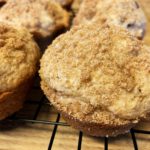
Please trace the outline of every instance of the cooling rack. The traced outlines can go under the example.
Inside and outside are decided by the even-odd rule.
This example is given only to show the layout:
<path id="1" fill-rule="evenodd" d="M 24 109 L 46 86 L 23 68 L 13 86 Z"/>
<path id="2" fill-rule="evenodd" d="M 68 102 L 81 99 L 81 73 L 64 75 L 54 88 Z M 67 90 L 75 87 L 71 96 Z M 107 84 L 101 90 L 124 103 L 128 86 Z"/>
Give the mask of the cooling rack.
<path id="1" fill-rule="evenodd" d="M 33 113 L 32 117 L 27 116 L 25 117 L 21 115 L 20 114 L 19 112 L 15 114 L 6 120 L 4 122 L 5 125 L 7 121 L 13 124 L 13 123 L 17 124 L 26 123 L 32 124 L 36 129 L 36 125 L 41 124 L 39 125 L 46 126 L 48 125 L 52 127 L 52 133 L 50 136 L 49 141 L 47 145 L 47 149 L 50 150 L 55 150 L 54 143 L 56 139 L 56 137 L 58 133 L 58 129 L 60 126 L 66 128 L 69 126 L 66 122 L 62 121 L 61 122 L 61 117 L 59 113 L 56 115 L 56 119 L 55 121 L 51 121 L 48 119 L 39 119 L 39 115 L 41 114 L 42 108 L 43 107 L 45 107 L 45 105 L 51 108 L 52 107 L 51 105 L 43 94 L 35 99 L 38 99 L 35 101 L 31 100 L 33 99 L 28 98 L 26 102 L 27 105 L 35 105 L 37 106 L 36 109 L 32 109 L 32 113 Z M 142 135 L 145 137 L 150 136 L 150 130 L 142 129 L 131 129 L 129 133 L 131 135 L 127 138 L 131 138 L 128 140 L 131 140 L 131 149 L 136 150 L 146 150 L 143 148 L 139 147 L 138 136 L 138 135 Z M 78 138 L 75 147 L 75 149 L 79 150 L 83 150 L 83 149 L 83 145 L 85 141 L 83 140 L 86 135 L 80 131 L 78 132 L 77 130 L 78 134 Z M 114 138 L 108 137 L 104 137 L 102 141 L 100 142 L 103 142 L 103 149 L 106 150 L 112 149 L 110 146 L 110 141 Z M 36 90 L 37 93 L 42 91 L 41 90 L 39 84 L 39 77 L 33 87 L 33 90 Z M 146 43 L 150 43 L 149 33 L 148 32 L 146 39 Z M 150 138 L 148 138 L 147 144 L 149 145 L 147 150 L 149 150 L 150 148 Z M 148 14 L 149 7 L 146 3 L 145 7 L 147 7 L 146 11 Z M 64 145 L 66 144 L 66 150 L 70 150 L 67 146 L 68 146 L 66 142 Z M 92 145 L 91 146 L 90 150 L 95 150 Z M 1 137 L 0 140 L 0 150 L 2 150 L 1 147 Z M 117 148 L 119 147 L 115 148 L 118 150 L 122 150 L 122 148 Z M 50 41 L 47 41 L 47 43 L 50 43 Z M 13 150 L 8 148 L 7 148 L 9 150 Z M 126 149 L 128 150 L 128 148 L 123 148 Z M 89 149 L 84 149 L 84 150 L 88 150 Z M 11 132 L 13 131 L 9 131 L 7 132 Z M 45 45 L 44 48 L 42 49 L 45 49 Z M 143 1 L 140 2 L 144 2 L 144 0 Z M 58 149 L 61 150 L 61 149 L 62 148 Z M 5 142 L 8 143 L 10 142 Z"/>
<path id="2" fill-rule="evenodd" d="M 52 107 L 50 103 L 48 101 L 44 95 L 43 93 L 42 96 L 38 97 L 38 100 L 36 101 L 28 100 L 25 102 L 29 105 L 37 105 L 36 109 L 34 110 L 34 114 L 32 118 L 24 118 L 17 114 L 17 113 L 12 116 L 6 120 L 17 123 L 23 122 L 21 123 L 26 123 L 37 124 L 48 125 L 53 126 L 53 130 L 51 136 L 49 140 L 48 148 L 46 149 L 51 150 L 53 150 L 53 144 L 55 140 L 55 137 L 57 133 L 57 130 L 58 126 L 62 126 L 65 127 L 70 126 L 65 122 L 60 121 L 60 117 L 61 117 L 59 113 L 57 114 L 56 121 L 42 120 L 38 119 L 38 117 L 41 112 L 41 110 L 42 106 L 47 105 L 49 105 L 49 107 Z M 150 135 L 150 131 L 144 130 L 135 129 L 131 129 L 130 131 L 131 137 L 130 135 L 133 144 L 132 145 L 134 150 L 141 150 L 138 148 L 138 144 L 136 136 L 137 134 L 141 134 L 146 135 L 144 136 Z M 83 140 L 82 141 L 84 134 L 80 131 L 79 130 L 78 137 L 78 141 L 76 145 L 76 149 L 78 150 L 82 150 L 82 146 Z M 109 150 L 109 139 L 110 141 L 111 137 L 105 137 L 103 138 L 104 142 L 104 150 Z M 41 90 L 39 84 L 39 76 L 36 82 L 34 86 L 33 85 L 33 90 L 36 90 L 37 92 L 41 92 Z"/>

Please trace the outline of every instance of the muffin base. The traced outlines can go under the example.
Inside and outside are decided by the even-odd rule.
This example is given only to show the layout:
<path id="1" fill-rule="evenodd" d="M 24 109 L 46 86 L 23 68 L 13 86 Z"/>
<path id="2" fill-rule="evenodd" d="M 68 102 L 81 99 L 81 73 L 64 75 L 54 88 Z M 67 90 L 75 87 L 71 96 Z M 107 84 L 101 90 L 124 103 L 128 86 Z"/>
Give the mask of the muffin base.
<path id="1" fill-rule="evenodd" d="M 18 111 L 22 108 L 27 94 L 33 82 L 32 81 L 34 80 L 30 79 L 29 80 L 24 83 L 23 83 L 17 88 L 15 90 L 6 92 L 0 93 L 0 120 L 2 120 L 6 118 L 14 113 Z"/>
<path id="2" fill-rule="evenodd" d="M 86 121 L 76 118 L 71 114 L 66 111 L 64 111 L 65 109 L 61 106 L 59 104 L 59 99 L 52 95 L 52 91 L 42 80 L 41 85 L 41 86 L 45 94 L 50 101 L 55 107 L 62 115 L 62 116 L 67 122 L 69 124 L 73 127 L 80 130 L 89 135 L 101 137 L 106 136 L 116 136 L 120 134 L 123 134 L 129 132 L 130 129 L 135 126 L 138 122 L 139 121 L 128 121 L 128 123 L 123 123 L 117 124 L 115 123 L 110 125 L 110 124 L 105 123 L 106 121 L 104 117 L 103 119 L 103 115 L 99 118 L 101 119 L 103 123 L 98 123 L 90 121 Z M 118 118 L 115 118 L 111 121 L 114 122 L 116 121 L 113 121 Z"/>
<path id="3" fill-rule="evenodd" d="M 113 127 L 107 127 L 105 124 L 93 123 L 81 121 L 63 112 L 62 111 L 62 116 L 66 122 L 72 126 L 73 127 L 80 130 L 89 135 L 99 137 L 109 136 L 114 137 L 118 135 L 128 133 L 131 128 L 135 126 L 135 124 L 130 123 L 132 124 L 125 125 L 121 127 L 120 126 L 118 127 L 119 126 Z"/>

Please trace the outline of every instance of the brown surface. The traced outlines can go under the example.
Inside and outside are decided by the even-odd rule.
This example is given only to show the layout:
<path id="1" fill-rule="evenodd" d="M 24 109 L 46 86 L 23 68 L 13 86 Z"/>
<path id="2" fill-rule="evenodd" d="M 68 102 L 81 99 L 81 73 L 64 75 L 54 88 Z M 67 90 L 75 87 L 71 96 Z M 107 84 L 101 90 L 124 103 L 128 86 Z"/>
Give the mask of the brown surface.
<path id="1" fill-rule="evenodd" d="M 101 123 L 101 120 L 106 120 L 104 124 L 110 124 L 109 118 L 119 118 L 118 122 L 122 122 L 119 119 L 130 120 L 137 120 L 144 116 L 149 112 L 150 106 L 150 101 L 148 98 L 150 95 L 150 88 L 148 79 L 150 79 L 150 73 L 148 72 L 150 68 L 150 56 L 149 49 L 143 43 L 132 36 L 124 29 L 113 26 L 100 26 L 96 24 L 90 24 L 88 25 L 83 25 L 74 27 L 67 33 L 56 39 L 53 43 L 45 52 L 41 60 L 40 76 L 49 88 L 52 88 L 55 92 L 51 92 L 52 96 L 50 100 L 55 106 L 60 105 L 59 109 L 63 110 L 69 114 L 82 121 L 88 121 L 97 123 Z M 106 112 L 111 112 L 108 116 L 103 113 L 98 116 L 102 109 Z M 103 115 L 104 119 L 100 119 Z M 111 124 L 115 124 L 112 120 Z"/>
<path id="2" fill-rule="evenodd" d="M 19 111 L 23 106 L 25 99 L 26 101 L 26 96 L 29 91 L 29 89 L 30 89 L 32 85 L 33 79 L 29 79 L 31 80 L 28 80 L 21 85 L 16 89 L 12 91 L 8 92 L 4 92 L 0 94 L 0 120 L 1 120 L 11 115 L 17 111 Z"/>
<path id="3" fill-rule="evenodd" d="M 25 0 L 27 1 L 21 0 L 12 0 L 14 1 L 9 0 L 0 10 L 0 21 L 5 22 L 18 27 L 24 27 L 28 29 L 35 37 L 44 38 L 52 35 L 56 32 L 69 26 L 69 13 L 64 9 L 57 3 L 52 1 L 46 0 Z"/>
<path id="4" fill-rule="evenodd" d="M 1 63 L 0 72 L 0 120 L 5 118 L 6 117 L 19 110 L 22 106 L 25 99 L 25 95 L 26 95 L 28 91 L 32 81 L 31 81 L 34 76 L 35 76 L 37 69 L 38 71 L 38 66 L 40 57 L 40 53 L 39 49 L 37 45 L 30 34 L 29 34 L 27 30 L 12 27 L 1 23 L 0 26 L 0 65 Z"/>
<path id="5" fill-rule="evenodd" d="M 1 23 L 0 26 L 0 65 L 1 63 L 0 72 L 0 93 L 13 91 L 14 89 L 18 88 L 18 86 L 25 82 L 30 78 L 34 76 L 38 69 L 39 62 L 40 56 L 40 51 L 36 43 L 33 39 L 32 36 L 27 30 L 20 28 L 13 27 L 6 24 Z"/>
<path id="6" fill-rule="evenodd" d="M 43 81 L 41 84 L 41 86 L 48 99 L 51 100 L 52 104 L 60 111 L 65 120 L 72 126 L 77 129 L 80 130 L 89 135 L 96 136 L 101 136 L 101 137 L 109 135 L 110 136 L 116 136 L 119 134 L 123 134 L 127 132 L 133 127 L 134 127 L 137 122 L 134 123 L 130 121 L 124 120 L 121 119 L 113 116 L 112 118 L 112 114 L 105 111 L 101 110 L 97 112 L 99 114 L 97 120 L 98 118 L 98 122 L 93 119 L 94 117 L 92 113 L 87 116 L 84 116 L 84 118 L 80 118 L 81 120 L 72 113 L 74 112 L 68 113 L 69 108 L 68 107 L 67 111 L 62 107 L 66 107 L 60 103 L 60 98 L 55 94 L 53 90 L 48 87 Z M 75 109 L 75 106 L 69 106 L 71 110 Z M 74 105 L 76 105 L 75 103 Z"/>
<path id="7" fill-rule="evenodd" d="M 145 31 L 146 25 L 146 19 L 144 14 L 142 10 L 139 6 L 137 2 L 133 0 L 91 0 L 84 0 L 74 20 L 74 25 L 78 25 L 83 23 L 86 24 L 90 23 L 95 22 L 100 25 L 105 23 L 103 22 L 105 22 L 110 25 L 112 24 L 118 26 L 120 26 L 127 29 L 130 33 L 140 39 L 143 39 Z"/>

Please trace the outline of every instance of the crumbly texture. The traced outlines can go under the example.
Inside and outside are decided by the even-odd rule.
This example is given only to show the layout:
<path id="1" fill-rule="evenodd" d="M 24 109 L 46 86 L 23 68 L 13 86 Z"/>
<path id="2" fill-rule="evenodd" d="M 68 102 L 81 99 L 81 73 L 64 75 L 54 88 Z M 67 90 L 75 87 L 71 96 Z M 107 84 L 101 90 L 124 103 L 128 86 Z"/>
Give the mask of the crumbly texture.
<path id="1" fill-rule="evenodd" d="M 144 13 L 137 2 L 133 0 L 88 0 L 84 0 L 82 3 L 78 13 L 74 20 L 74 24 L 77 25 L 81 24 L 82 23 L 86 23 L 97 22 L 97 24 L 103 24 L 105 21 L 107 24 L 111 24 L 115 25 L 120 26 L 127 29 L 129 31 L 135 36 L 141 39 L 144 37 L 145 29 L 146 31 L 146 18 Z"/>
<path id="2" fill-rule="evenodd" d="M 29 32 L 25 29 L 17 29 L 8 25 L 0 23 L 0 65 L 1 63 L 0 72 L 0 93 L 8 91 L 10 91 L 16 88 L 26 80 L 33 76 L 37 70 L 37 64 L 40 57 L 40 54 L 39 49 L 37 45 L 32 38 L 32 37 Z"/>
<path id="3" fill-rule="evenodd" d="M 43 81 L 41 82 L 41 86 L 44 92 L 48 98 L 55 107 L 62 115 L 65 120 L 71 125 L 75 128 L 80 130 L 83 131 L 88 134 L 94 136 L 116 136 L 120 134 L 123 134 L 127 132 L 133 127 L 135 126 L 138 121 L 130 121 L 118 118 L 118 117 L 109 112 L 104 110 L 103 108 L 99 109 L 94 109 L 90 105 L 83 102 L 77 101 L 75 100 L 77 99 L 70 98 L 66 98 L 66 96 L 64 100 L 60 97 L 61 93 L 60 93 L 55 90 L 51 88 Z M 73 101 L 70 104 L 64 101 L 68 101 Z M 93 109 L 93 111 L 89 112 L 90 113 L 86 112 L 90 109 L 91 110 Z"/>
<path id="4" fill-rule="evenodd" d="M 80 111 L 86 115 L 93 113 L 97 110 L 103 109 L 113 114 L 119 118 L 130 120 L 137 120 L 146 116 L 150 109 L 150 88 L 149 84 L 150 80 L 150 50 L 140 41 L 131 35 L 124 29 L 113 26 L 109 26 L 105 25 L 101 27 L 96 24 L 90 24 L 88 25 L 83 25 L 75 27 L 70 31 L 56 39 L 48 48 L 42 58 L 41 63 L 40 75 L 42 79 L 47 85 L 47 86 L 55 91 L 60 103 L 64 106 L 63 109 L 70 114 L 73 110 L 68 111 L 71 105 L 76 106 L 78 102 L 82 107 L 75 113 L 73 113 L 74 117 L 79 118 L 85 118 L 85 116 L 81 117 Z M 53 103 L 53 98 L 51 100 Z"/>
<path id="5" fill-rule="evenodd" d="M 64 7 L 71 5 L 71 4 L 73 0 L 55 0 L 53 1 L 57 2 Z"/>
<path id="6" fill-rule="evenodd" d="M 0 65 L 1 63 L 0 72 L 0 120 L 5 118 L 17 111 L 21 108 L 25 99 L 26 95 L 29 90 L 32 83 L 32 81 L 38 68 L 38 64 L 40 57 L 40 53 L 39 49 L 37 45 L 34 41 L 30 33 L 25 29 L 19 28 L 15 28 L 11 26 L 6 24 L 0 23 Z"/>
<path id="7" fill-rule="evenodd" d="M 14 1 L 9 0 L 0 10 L 0 20 L 1 22 L 5 22 L 18 27 L 18 26 L 22 26 L 27 28 L 29 31 L 35 35 L 35 37 L 46 37 L 51 35 L 57 31 L 61 29 L 66 28 L 69 26 L 69 16 L 68 12 L 61 7 L 58 3 L 52 1 L 46 0 L 25 0 L 27 1 L 21 0 L 12 0 Z"/>

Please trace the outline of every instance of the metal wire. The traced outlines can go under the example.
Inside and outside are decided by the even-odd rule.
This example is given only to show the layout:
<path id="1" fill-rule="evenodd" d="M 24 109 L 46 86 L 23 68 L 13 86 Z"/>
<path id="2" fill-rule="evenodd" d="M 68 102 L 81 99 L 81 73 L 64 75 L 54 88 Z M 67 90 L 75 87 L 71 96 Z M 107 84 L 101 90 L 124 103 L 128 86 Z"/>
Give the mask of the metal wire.
<path id="1" fill-rule="evenodd" d="M 58 125 L 56 124 L 54 127 L 50 141 L 48 149 L 49 150 L 53 149 L 52 148 L 55 136 L 55 133 L 56 135 Z M 60 114 L 58 114 L 56 121 L 56 123 L 58 123 L 60 119 Z"/>
<path id="2" fill-rule="evenodd" d="M 108 150 L 108 137 L 105 137 L 104 142 L 104 150 Z"/>
<path id="3" fill-rule="evenodd" d="M 135 131 L 131 129 L 130 132 L 131 134 L 134 147 L 135 150 L 138 150 L 138 147 L 135 134 L 134 132 Z"/>
<path id="4" fill-rule="evenodd" d="M 82 142 L 82 138 L 83 134 L 80 130 L 79 135 L 78 146 L 78 150 L 81 150 Z"/>
<path id="5" fill-rule="evenodd" d="M 60 114 L 57 115 L 56 121 L 42 120 L 37 119 L 43 105 L 50 105 L 50 103 L 44 100 L 47 98 L 43 95 L 41 99 L 38 101 L 26 101 L 26 103 L 30 105 L 30 104 L 35 105 L 33 104 L 37 105 L 37 107 L 35 111 L 34 115 L 32 119 L 26 119 L 18 117 L 16 116 L 18 115 L 14 115 L 11 117 L 7 119 L 10 121 L 19 122 L 23 122 L 39 124 L 48 125 L 52 125 L 54 126 L 53 130 L 48 147 L 48 150 L 50 150 L 52 149 L 55 138 L 56 133 L 57 135 L 57 130 L 58 126 L 69 126 L 68 124 L 64 122 L 60 122 Z M 135 129 L 131 129 L 130 131 L 132 142 L 133 140 L 133 148 L 136 150 L 138 150 L 138 146 L 136 136 L 136 134 L 139 134 L 150 135 L 150 131 L 140 130 Z M 83 133 L 81 132 L 79 132 L 79 136 L 77 146 L 77 150 L 82 150 L 83 137 Z M 104 150 L 108 150 L 109 149 L 108 146 L 109 146 L 108 137 L 105 137 L 104 140 Z M 36 86 L 35 88 L 34 86 L 34 90 L 39 90 L 40 92 L 40 88 Z"/>

